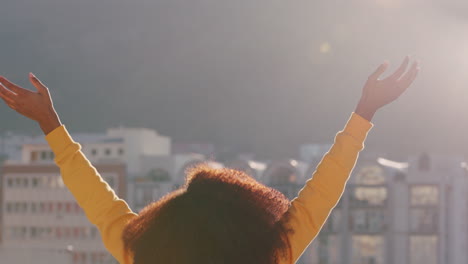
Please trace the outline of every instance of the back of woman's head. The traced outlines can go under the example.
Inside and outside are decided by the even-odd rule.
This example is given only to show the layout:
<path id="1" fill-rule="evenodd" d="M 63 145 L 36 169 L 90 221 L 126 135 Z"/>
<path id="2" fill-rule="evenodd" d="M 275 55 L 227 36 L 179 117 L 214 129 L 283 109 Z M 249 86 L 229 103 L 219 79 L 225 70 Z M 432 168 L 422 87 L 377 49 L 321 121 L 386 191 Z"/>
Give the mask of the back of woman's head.
<path id="1" fill-rule="evenodd" d="M 261 184 L 242 172 L 229 169 L 215 169 L 202 165 L 188 171 L 187 182 L 184 187 L 149 205 L 135 218 L 127 224 L 123 236 L 125 248 L 133 254 L 135 264 L 151 264 L 155 263 L 174 264 L 191 264 L 195 263 L 212 264 L 268 264 L 277 263 L 279 258 L 287 256 L 289 247 L 288 242 L 285 236 L 288 231 L 279 219 L 284 218 L 290 202 L 279 192 Z"/>

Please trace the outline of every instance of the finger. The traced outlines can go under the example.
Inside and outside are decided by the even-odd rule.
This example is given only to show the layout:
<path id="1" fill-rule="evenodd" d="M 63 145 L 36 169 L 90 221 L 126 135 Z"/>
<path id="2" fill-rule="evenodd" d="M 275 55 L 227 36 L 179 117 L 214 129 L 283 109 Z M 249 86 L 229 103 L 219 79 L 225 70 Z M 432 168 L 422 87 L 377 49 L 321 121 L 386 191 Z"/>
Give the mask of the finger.
<path id="1" fill-rule="evenodd" d="M 1 93 L 0 92 L 0 97 L 10 108 L 14 108 L 12 106 L 16 105 L 15 101 L 12 99 L 8 97 L 7 97 Z"/>
<path id="2" fill-rule="evenodd" d="M 0 98 L 2 98 L 5 102 L 7 104 L 13 104 L 15 101 L 9 98 L 4 96 L 5 95 L 0 94 Z"/>
<path id="3" fill-rule="evenodd" d="M 388 77 L 388 78 L 396 80 L 400 78 L 405 72 L 409 63 L 409 56 L 406 56 L 404 60 L 398 69 L 392 74 Z"/>
<path id="4" fill-rule="evenodd" d="M 415 71 L 407 81 L 406 79 L 406 82 L 402 85 L 405 85 L 407 89 L 412 83 L 413 83 L 417 76 L 420 70 L 420 68 L 417 68 Z"/>
<path id="5" fill-rule="evenodd" d="M 409 71 L 398 81 L 398 86 L 404 88 L 404 89 L 408 88 L 415 79 L 419 71 L 419 69 L 418 62 L 414 62 L 411 67 Z"/>
<path id="6" fill-rule="evenodd" d="M 378 80 L 379 77 L 385 72 L 389 65 L 390 64 L 386 61 L 378 67 L 374 73 L 373 73 L 369 76 L 369 80 Z"/>
<path id="7" fill-rule="evenodd" d="M 18 95 L 26 93 L 28 90 L 25 89 L 11 82 L 4 77 L 2 76 L 0 76 L 0 83 L 4 85 L 6 87 L 11 91 Z"/>
<path id="8" fill-rule="evenodd" d="M 30 81 L 40 94 L 41 93 L 46 93 L 48 92 L 48 88 L 32 73 L 29 73 L 29 77 Z"/>
<path id="9" fill-rule="evenodd" d="M 16 94 L 10 90 L 5 87 L 1 82 L 0 85 L 0 95 L 3 97 L 9 98 L 9 99 L 13 100 L 13 98 L 17 97 L 17 94 Z"/>

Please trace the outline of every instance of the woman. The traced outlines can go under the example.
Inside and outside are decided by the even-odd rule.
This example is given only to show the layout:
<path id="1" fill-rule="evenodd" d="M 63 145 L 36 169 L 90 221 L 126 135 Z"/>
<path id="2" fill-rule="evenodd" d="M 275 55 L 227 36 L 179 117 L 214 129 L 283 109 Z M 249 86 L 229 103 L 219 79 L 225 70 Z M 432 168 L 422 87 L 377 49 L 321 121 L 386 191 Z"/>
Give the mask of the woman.
<path id="1" fill-rule="evenodd" d="M 32 74 L 28 77 L 38 91 L 32 92 L 16 85 L 0 76 L 0 96 L 8 106 L 25 116 L 38 122 L 55 156 L 55 161 L 60 168 L 64 182 L 85 212 L 89 220 L 98 227 L 105 245 L 111 254 L 121 263 L 147 264 L 152 263 L 178 264 L 199 263 L 246 263 L 250 264 L 295 263 L 306 248 L 315 237 L 340 198 L 371 125 L 370 121 L 377 110 L 398 98 L 413 82 L 419 70 L 417 63 L 413 63 L 408 71 L 408 56 L 399 68 L 387 78 L 379 79 L 388 66 L 385 62 L 370 76 L 364 87 L 360 101 L 343 131 L 337 134 L 334 145 L 325 156 L 310 180 L 291 203 L 277 191 L 263 185 L 241 172 L 228 169 L 216 169 L 200 166 L 189 171 L 185 186 L 160 200 L 149 205 L 138 214 L 133 213 L 124 201 L 119 199 L 81 152 L 79 143 L 74 142 L 61 122 L 54 108 L 48 88 Z"/>

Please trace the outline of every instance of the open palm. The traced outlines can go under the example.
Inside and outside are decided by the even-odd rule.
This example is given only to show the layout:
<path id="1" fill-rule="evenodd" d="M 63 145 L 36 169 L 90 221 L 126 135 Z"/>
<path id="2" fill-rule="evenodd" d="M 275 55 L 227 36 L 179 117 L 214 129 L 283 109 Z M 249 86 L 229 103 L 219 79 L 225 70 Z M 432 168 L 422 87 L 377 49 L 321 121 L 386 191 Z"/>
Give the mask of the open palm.
<path id="1" fill-rule="evenodd" d="M 0 96 L 10 108 L 27 117 L 38 122 L 45 134 L 47 134 L 61 124 L 58 116 L 54 109 L 52 100 L 48 89 L 37 77 L 30 73 L 29 76 L 30 81 L 36 89 L 35 92 L 21 87 L 11 82 L 4 77 L 0 75 Z"/>
<path id="2" fill-rule="evenodd" d="M 383 79 L 378 79 L 387 69 L 389 65 L 388 62 L 381 64 L 374 73 L 370 75 L 363 89 L 361 98 L 356 111 L 364 111 L 372 113 L 368 119 L 372 118 L 373 114 L 380 108 L 396 100 L 414 81 L 419 71 L 419 67 L 417 62 L 413 62 L 409 70 L 407 70 L 409 63 L 409 57 L 406 57 L 403 62 L 397 70 L 389 76 Z"/>

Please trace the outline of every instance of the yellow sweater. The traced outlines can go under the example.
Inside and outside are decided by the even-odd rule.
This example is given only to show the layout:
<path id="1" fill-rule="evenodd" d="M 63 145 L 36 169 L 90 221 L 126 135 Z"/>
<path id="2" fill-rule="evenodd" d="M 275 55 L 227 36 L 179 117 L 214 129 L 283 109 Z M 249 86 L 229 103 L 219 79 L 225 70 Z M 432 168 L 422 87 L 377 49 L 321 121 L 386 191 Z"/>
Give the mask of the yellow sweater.
<path id="1" fill-rule="evenodd" d="M 344 130 L 336 135 L 334 145 L 324 157 L 311 178 L 293 201 L 289 210 L 291 217 L 287 224 L 295 231 L 288 237 L 291 246 L 290 251 L 290 258 L 281 262 L 281 264 L 288 264 L 295 263 L 302 253 L 316 236 L 339 200 L 344 190 L 345 185 L 356 162 L 359 153 L 364 147 L 363 143 L 372 124 L 358 115 L 353 113 Z M 132 256 L 124 250 L 123 243 L 121 237 L 125 224 L 132 218 L 137 216 L 129 207 L 126 202 L 118 198 L 110 187 L 103 179 L 81 151 L 81 146 L 72 139 L 64 126 L 60 126 L 48 134 L 46 138 L 55 155 L 55 162 L 60 168 L 62 177 L 65 184 L 74 196 L 78 203 L 84 210 L 88 219 L 98 227 L 106 249 L 122 264 L 132 264 Z"/>

